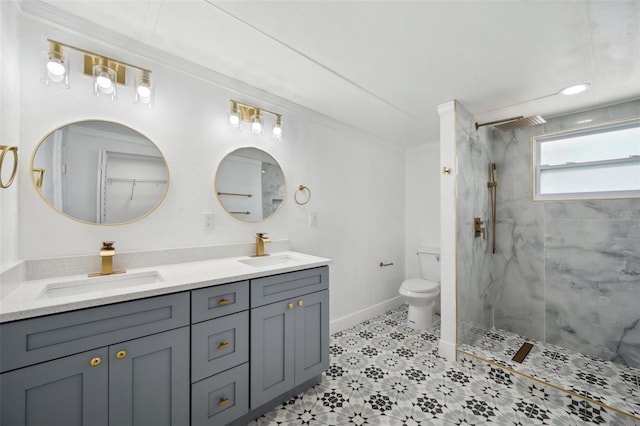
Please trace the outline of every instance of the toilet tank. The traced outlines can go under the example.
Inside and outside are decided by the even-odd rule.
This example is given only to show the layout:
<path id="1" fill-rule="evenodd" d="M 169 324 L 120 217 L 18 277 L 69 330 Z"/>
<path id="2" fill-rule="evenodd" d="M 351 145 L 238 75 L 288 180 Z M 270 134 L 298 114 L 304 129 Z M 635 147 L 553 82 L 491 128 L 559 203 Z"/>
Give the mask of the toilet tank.
<path id="1" fill-rule="evenodd" d="M 438 248 L 428 247 L 420 247 L 418 251 L 419 262 L 421 274 L 421 278 L 429 281 L 440 282 L 441 277 L 440 262 L 440 252 Z"/>

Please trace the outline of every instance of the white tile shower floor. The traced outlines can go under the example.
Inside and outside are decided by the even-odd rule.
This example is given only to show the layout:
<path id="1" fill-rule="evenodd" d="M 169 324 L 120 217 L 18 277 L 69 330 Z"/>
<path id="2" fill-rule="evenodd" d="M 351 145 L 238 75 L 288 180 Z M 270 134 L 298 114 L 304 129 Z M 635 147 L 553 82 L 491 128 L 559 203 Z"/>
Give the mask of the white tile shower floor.
<path id="1" fill-rule="evenodd" d="M 420 332 L 406 326 L 406 306 L 402 306 L 331 336 L 330 365 L 319 384 L 285 402 L 248 425 L 256 425 L 463 425 L 493 424 L 502 425 L 640 425 L 640 419 L 633 418 L 554 389 L 471 357 L 465 357 L 455 364 L 438 356 L 439 327 Z"/>

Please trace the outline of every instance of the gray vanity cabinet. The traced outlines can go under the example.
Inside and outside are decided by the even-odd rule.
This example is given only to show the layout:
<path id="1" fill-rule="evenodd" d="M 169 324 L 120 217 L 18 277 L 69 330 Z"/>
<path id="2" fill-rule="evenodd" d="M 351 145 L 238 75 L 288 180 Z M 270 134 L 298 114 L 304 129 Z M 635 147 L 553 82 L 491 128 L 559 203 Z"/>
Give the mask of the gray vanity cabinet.
<path id="1" fill-rule="evenodd" d="M 0 425 L 50 426 L 80 426 L 84 425 L 101 426 L 108 426 L 108 351 L 106 347 L 96 350 L 73 355 L 6 373 L 0 375 L 1 404 L 0 409 Z M 96 360 L 100 360 L 99 364 L 94 366 Z"/>
<path id="2" fill-rule="evenodd" d="M 0 339 L 2 346 L 0 385 L 0 425 L 30 426 L 81 425 L 87 426 L 168 425 L 189 424 L 189 293 L 179 294 L 164 296 L 41 317 L 0 325 Z"/>
<path id="3" fill-rule="evenodd" d="M 192 291 L 191 362 L 192 399 L 191 408 L 191 426 L 213 426 L 224 425 L 249 413 L 249 281 L 214 286 Z"/>
<path id="4" fill-rule="evenodd" d="M 328 267 L 323 267 L 252 280 L 251 341 L 251 408 L 255 409 L 321 374 L 329 365 L 329 310 Z M 279 299 L 278 294 L 283 295 L 287 298 L 260 306 L 252 307 L 267 300 L 271 301 Z"/>
<path id="5" fill-rule="evenodd" d="M 188 424 L 189 414 L 189 326 L 125 342 L 109 347 L 109 426 L 129 426 L 140 425 L 166 426 Z"/>

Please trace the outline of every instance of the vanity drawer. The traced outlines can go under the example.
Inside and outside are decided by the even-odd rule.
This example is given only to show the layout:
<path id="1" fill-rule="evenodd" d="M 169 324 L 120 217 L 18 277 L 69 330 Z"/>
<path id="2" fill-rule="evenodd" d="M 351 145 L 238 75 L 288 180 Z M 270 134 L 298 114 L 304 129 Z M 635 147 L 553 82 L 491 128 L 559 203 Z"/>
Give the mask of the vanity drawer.
<path id="1" fill-rule="evenodd" d="M 238 313 L 200 323 L 192 325 L 191 355 L 192 359 L 192 383 L 204 378 L 221 372 L 230 368 L 248 361 L 249 353 L 249 311 Z"/>
<path id="2" fill-rule="evenodd" d="M 260 278 L 251 281 L 251 306 L 256 307 L 318 291 L 328 289 L 329 281 L 328 266 L 315 268 Z"/>
<path id="3" fill-rule="evenodd" d="M 207 426 L 224 425 L 249 412 L 249 394 L 248 390 L 249 376 L 248 362 L 239 366 L 201 381 L 192 385 L 192 426 Z"/>
<path id="4" fill-rule="evenodd" d="M 234 283 L 214 286 L 196 290 L 191 292 L 192 313 L 192 323 L 199 322 L 219 317 L 248 309 L 249 305 L 249 287 L 248 280 Z"/>
<path id="5" fill-rule="evenodd" d="M 174 294 L 109 305 L 0 324 L 0 371 L 2 372 L 128 340 L 184 326 L 189 324 L 189 292 Z"/>

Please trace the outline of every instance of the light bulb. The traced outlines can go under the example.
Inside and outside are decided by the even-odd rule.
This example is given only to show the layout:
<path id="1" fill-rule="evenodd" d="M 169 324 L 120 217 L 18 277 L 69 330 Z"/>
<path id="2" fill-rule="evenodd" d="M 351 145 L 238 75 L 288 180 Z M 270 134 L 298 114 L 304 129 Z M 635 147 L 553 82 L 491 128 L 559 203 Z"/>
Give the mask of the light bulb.
<path id="1" fill-rule="evenodd" d="M 151 93 L 151 92 L 150 88 L 146 86 L 141 85 L 137 87 L 137 91 L 138 95 L 142 98 L 149 98 Z"/>
<path id="2" fill-rule="evenodd" d="M 49 75 L 52 79 L 55 77 L 59 79 L 58 82 L 64 77 L 65 72 L 65 68 L 60 59 L 55 58 L 51 58 L 47 64 L 47 68 Z"/>
<path id="3" fill-rule="evenodd" d="M 240 119 L 237 113 L 231 113 L 229 116 L 229 123 L 231 127 L 235 128 L 239 127 L 240 121 Z"/>
<path id="4" fill-rule="evenodd" d="M 261 111 L 258 108 L 255 113 L 251 118 L 251 132 L 256 135 L 261 135 L 263 131 L 263 127 Z"/>
<path id="5" fill-rule="evenodd" d="M 281 141 L 282 139 L 282 130 L 281 117 L 280 115 L 276 115 L 276 117 L 274 125 L 272 135 L 273 133 L 273 140 L 277 141 Z"/>
<path id="6" fill-rule="evenodd" d="M 69 88 L 69 59 L 62 56 L 62 47 L 59 45 L 52 45 L 49 51 L 42 51 L 41 81 L 46 85 L 59 86 L 57 87 Z"/>
<path id="7" fill-rule="evenodd" d="M 107 73 L 100 73 L 96 78 L 96 82 L 98 86 L 102 89 L 108 89 L 112 87 L 112 82 Z"/>

